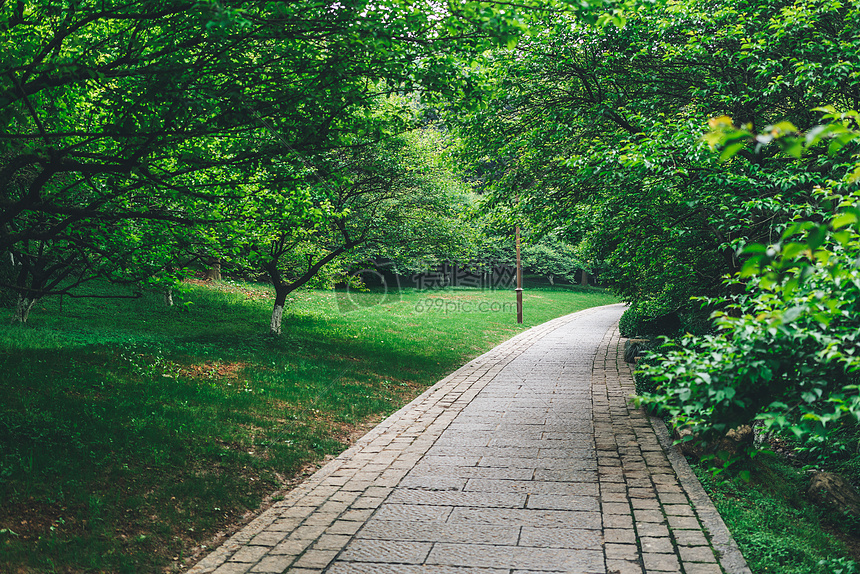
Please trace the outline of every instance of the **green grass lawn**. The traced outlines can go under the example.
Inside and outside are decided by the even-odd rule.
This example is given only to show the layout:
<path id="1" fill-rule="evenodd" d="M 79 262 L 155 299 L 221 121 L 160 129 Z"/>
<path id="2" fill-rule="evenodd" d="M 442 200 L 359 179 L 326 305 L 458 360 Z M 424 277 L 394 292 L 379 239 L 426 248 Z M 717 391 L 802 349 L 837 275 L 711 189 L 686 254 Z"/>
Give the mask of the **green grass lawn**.
<path id="1" fill-rule="evenodd" d="M 192 549 L 261 504 L 262 499 L 312 470 L 325 456 L 338 454 L 370 427 L 450 371 L 527 327 L 588 307 L 616 302 L 603 290 L 568 287 L 528 289 L 524 295 L 525 325 L 516 325 L 512 291 L 449 290 L 351 294 L 316 291 L 295 292 L 285 314 L 281 338 L 267 335 L 273 293 L 265 286 L 224 282 L 212 287 L 188 285 L 177 294 L 175 306 L 169 309 L 154 292 L 139 299 L 48 299 L 36 306 L 27 325 L 0 326 L 0 393 L 0 572 L 153 572 L 181 564 Z"/>

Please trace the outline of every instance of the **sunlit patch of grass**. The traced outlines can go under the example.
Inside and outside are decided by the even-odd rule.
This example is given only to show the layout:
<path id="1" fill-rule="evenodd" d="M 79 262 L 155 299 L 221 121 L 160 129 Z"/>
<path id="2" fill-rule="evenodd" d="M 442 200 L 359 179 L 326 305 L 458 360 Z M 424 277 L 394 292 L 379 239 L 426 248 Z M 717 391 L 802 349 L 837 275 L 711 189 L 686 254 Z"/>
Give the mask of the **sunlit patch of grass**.
<path id="1" fill-rule="evenodd" d="M 283 487 L 308 466 L 340 452 L 362 432 L 453 369 L 523 329 L 566 313 L 615 301 L 602 291 L 564 288 L 525 293 L 525 325 L 516 325 L 512 292 L 457 290 L 427 293 L 408 289 L 388 298 L 373 292 L 350 294 L 360 305 L 346 313 L 335 292 L 294 292 L 284 317 L 284 335 L 273 338 L 266 333 L 272 302 L 269 286 L 226 282 L 212 286 L 186 285 L 175 294 L 176 305 L 168 309 L 157 292 L 135 299 L 46 299 L 34 308 L 29 325 L 0 326 L 0 370 L 3 374 L 0 432 L 0 570 L 154 572 L 170 565 L 179 566 L 191 549 Z M 427 309 L 427 299 L 446 301 L 444 306 Z M 99 295 L 115 288 L 101 287 Z"/>

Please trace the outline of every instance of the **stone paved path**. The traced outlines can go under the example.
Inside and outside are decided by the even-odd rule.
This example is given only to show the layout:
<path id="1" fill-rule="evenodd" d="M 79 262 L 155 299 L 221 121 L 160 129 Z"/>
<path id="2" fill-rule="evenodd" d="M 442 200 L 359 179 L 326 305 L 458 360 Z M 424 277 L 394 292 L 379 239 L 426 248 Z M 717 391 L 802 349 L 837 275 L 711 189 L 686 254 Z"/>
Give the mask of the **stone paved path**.
<path id="1" fill-rule="evenodd" d="M 193 574 L 243 574 L 247 572 L 358 574 L 432 574 L 630 573 L 738 574 L 750 572 L 703 490 L 671 443 L 663 424 L 628 404 L 634 386 L 615 325 L 624 307 L 612 304 L 559 318 L 522 333 L 451 374 L 381 424 L 189 571 Z"/>

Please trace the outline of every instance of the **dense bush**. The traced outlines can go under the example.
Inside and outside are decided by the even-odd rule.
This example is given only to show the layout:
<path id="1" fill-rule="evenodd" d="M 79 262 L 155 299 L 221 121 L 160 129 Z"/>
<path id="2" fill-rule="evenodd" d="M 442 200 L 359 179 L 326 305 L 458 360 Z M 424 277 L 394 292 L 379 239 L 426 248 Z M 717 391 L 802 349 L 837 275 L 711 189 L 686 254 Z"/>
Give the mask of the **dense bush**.
<path id="1" fill-rule="evenodd" d="M 642 301 L 631 304 L 624 312 L 619 322 L 619 329 L 622 337 L 631 337 L 672 336 L 677 335 L 682 326 L 678 312 L 659 302 L 651 301 Z"/>
<path id="2" fill-rule="evenodd" d="M 829 433 L 843 416 L 860 417 L 857 374 L 860 370 L 860 236 L 855 226 L 860 219 L 860 192 L 841 198 L 840 209 L 827 226 L 801 222 L 788 228 L 779 243 L 771 246 L 749 245 L 743 253 L 749 257 L 741 278 L 746 280 L 747 293 L 726 306 L 728 312 L 717 312 L 713 315 L 717 333 L 700 337 L 687 335 L 678 339 L 677 346 L 643 367 L 643 376 L 651 379 L 657 391 L 645 395 L 642 402 L 672 416 L 678 425 L 687 426 L 706 440 L 758 419 L 766 431 L 787 431 L 804 440 Z"/>

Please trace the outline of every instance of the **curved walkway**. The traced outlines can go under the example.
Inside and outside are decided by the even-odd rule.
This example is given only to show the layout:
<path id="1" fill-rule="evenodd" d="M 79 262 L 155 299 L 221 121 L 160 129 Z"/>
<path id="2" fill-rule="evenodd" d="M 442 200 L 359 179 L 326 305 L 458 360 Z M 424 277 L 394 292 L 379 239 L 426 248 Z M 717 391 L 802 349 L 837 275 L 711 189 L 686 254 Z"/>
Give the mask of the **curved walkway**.
<path id="1" fill-rule="evenodd" d="M 684 460 L 672 446 L 663 423 L 628 405 L 633 386 L 630 369 L 621 357 L 623 346 L 615 325 L 624 307 L 613 305 L 590 309 L 554 320 L 516 336 L 448 376 L 386 420 L 190 570 L 188 574 L 242 574 L 246 572 L 432 574 L 631 573 L 738 574 L 750 572 L 725 527 Z"/>

